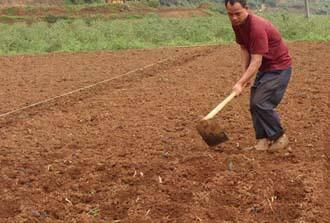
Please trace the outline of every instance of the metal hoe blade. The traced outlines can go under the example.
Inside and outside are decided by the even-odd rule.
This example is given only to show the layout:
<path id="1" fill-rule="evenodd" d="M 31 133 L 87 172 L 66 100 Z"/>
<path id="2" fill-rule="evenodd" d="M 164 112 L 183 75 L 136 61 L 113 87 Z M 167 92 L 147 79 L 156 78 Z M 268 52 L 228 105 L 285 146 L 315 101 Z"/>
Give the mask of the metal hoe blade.
<path id="1" fill-rule="evenodd" d="M 206 143 L 210 146 L 215 146 L 228 140 L 228 138 L 225 132 L 215 120 L 210 119 L 208 120 L 201 120 L 197 125 L 197 130 L 198 132 Z"/>

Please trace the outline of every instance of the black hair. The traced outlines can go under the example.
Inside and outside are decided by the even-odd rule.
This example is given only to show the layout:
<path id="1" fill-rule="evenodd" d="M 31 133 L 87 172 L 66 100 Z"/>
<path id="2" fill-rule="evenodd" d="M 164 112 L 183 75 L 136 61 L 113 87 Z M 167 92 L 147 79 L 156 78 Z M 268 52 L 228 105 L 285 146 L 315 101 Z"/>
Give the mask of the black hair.
<path id="1" fill-rule="evenodd" d="M 235 5 L 233 4 L 237 3 L 241 4 L 242 7 L 246 7 L 247 5 L 247 1 L 245 0 L 225 0 L 224 2 L 226 7 L 229 2 L 231 5 Z"/>

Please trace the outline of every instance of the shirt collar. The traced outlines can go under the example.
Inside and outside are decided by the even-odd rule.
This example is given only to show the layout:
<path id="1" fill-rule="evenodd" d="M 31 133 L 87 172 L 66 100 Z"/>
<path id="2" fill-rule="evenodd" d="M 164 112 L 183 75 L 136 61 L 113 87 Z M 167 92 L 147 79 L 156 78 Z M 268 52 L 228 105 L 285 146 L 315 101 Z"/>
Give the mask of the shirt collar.
<path id="1" fill-rule="evenodd" d="M 242 24 L 239 25 L 239 27 L 245 27 L 248 23 L 250 20 L 252 15 L 249 13 L 247 17 Z"/>

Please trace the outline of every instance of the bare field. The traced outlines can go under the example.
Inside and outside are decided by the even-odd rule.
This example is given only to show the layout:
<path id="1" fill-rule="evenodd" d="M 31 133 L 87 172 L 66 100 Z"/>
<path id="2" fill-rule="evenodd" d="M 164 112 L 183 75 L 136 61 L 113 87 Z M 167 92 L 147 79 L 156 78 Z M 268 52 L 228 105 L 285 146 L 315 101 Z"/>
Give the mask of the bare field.
<path id="1" fill-rule="evenodd" d="M 217 117 L 228 133 L 230 140 L 222 146 L 225 152 L 210 150 L 202 140 L 195 129 L 196 122 L 228 94 L 239 75 L 239 51 L 236 45 L 205 47 L 68 54 L 63 53 L 34 56 L 22 56 L 0 57 L 1 114 L 104 80 L 115 79 L 16 113 L 0 118 L 0 223 L 45 222 L 93 222 L 97 223 L 122 222 L 140 223 L 171 222 L 186 223 L 199 222 L 221 223 L 228 222 L 276 222 L 280 223 L 309 222 L 330 222 L 329 211 L 329 128 L 329 43 L 290 43 L 289 47 L 294 60 L 294 72 L 286 95 L 279 109 L 291 143 L 291 150 L 273 154 L 258 152 L 243 152 L 242 148 L 254 143 L 254 135 L 248 109 L 248 90 L 224 109 Z M 140 70 L 129 72 L 146 66 Z"/>

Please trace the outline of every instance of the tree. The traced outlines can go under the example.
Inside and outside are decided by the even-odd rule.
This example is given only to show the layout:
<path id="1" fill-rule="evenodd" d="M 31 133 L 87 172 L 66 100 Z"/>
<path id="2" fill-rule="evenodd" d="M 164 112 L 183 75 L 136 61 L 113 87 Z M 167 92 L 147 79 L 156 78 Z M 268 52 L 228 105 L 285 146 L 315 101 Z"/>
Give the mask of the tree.
<path id="1" fill-rule="evenodd" d="M 310 17 L 309 4 L 309 0 L 304 0 L 305 4 L 305 9 L 306 17 L 309 18 Z"/>

